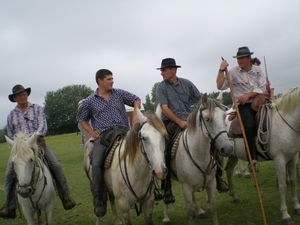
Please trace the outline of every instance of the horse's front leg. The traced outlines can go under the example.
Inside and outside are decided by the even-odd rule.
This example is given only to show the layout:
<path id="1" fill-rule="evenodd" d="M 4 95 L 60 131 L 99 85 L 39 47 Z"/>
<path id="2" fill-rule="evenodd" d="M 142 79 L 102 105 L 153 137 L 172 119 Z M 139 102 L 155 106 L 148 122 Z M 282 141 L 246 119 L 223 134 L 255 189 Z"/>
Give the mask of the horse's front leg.
<path id="1" fill-rule="evenodd" d="M 209 206 L 209 210 L 212 216 L 213 221 L 213 225 L 217 225 L 219 224 L 217 215 L 217 211 L 215 199 L 216 185 L 216 178 L 214 178 L 207 187 L 206 189 L 207 191 L 208 200 Z"/>
<path id="2" fill-rule="evenodd" d="M 196 215 L 195 210 L 196 206 L 193 199 L 195 199 L 194 194 L 192 188 L 190 188 L 190 186 L 186 184 L 182 184 L 183 191 L 184 197 L 186 203 L 187 211 L 187 216 L 189 221 L 189 225 L 194 225 L 195 223 Z"/>
<path id="3" fill-rule="evenodd" d="M 119 199 L 119 208 L 121 212 L 122 216 L 123 224 L 126 225 L 131 225 L 130 215 L 130 211 L 131 205 L 130 207 L 128 199 Z"/>
<path id="4" fill-rule="evenodd" d="M 115 204 L 115 197 L 111 194 L 109 194 L 109 198 L 112 211 L 112 215 L 114 222 L 115 225 L 122 225 L 122 223 L 118 216 Z"/>
<path id="5" fill-rule="evenodd" d="M 292 220 L 290 215 L 289 215 L 286 203 L 286 193 L 287 189 L 286 178 L 286 167 L 285 163 L 282 159 L 278 159 L 279 157 L 277 158 L 275 158 L 274 161 L 275 169 L 278 180 L 278 187 L 280 196 L 280 200 L 281 204 L 280 205 L 280 209 L 282 213 L 282 222 L 287 225 L 292 224 Z"/>
<path id="6" fill-rule="evenodd" d="M 239 197 L 236 194 L 234 190 L 233 183 L 233 172 L 235 167 L 236 167 L 238 160 L 237 158 L 231 155 L 228 160 L 226 167 L 226 173 L 228 182 L 229 192 L 229 196 L 232 196 L 233 200 L 233 203 L 237 203 L 235 204 L 241 203 L 241 201 Z"/>
<path id="7" fill-rule="evenodd" d="M 34 216 L 35 210 L 32 206 L 32 205 L 29 199 L 27 197 L 26 199 L 18 195 L 18 200 L 22 208 L 23 213 L 28 225 L 34 225 L 36 224 L 34 220 Z"/>
<path id="8" fill-rule="evenodd" d="M 154 194 L 152 194 L 150 198 L 143 202 L 143 207 L 142 205 L 145 220 L 145 224 L 149 225 L 153 225 L 153 221 L 152 216 L 155 199 L 154 201 Z M 149 192 L 152 193 L 154 193 L 154 191 Z"/>
<path id="9" fill-rule="evenodd" d="M 289 174 L 290 178 L 291 191 L 292 201 L 294 206 L 294 210 L 297 215 L 300 215 L 300 207 L 297 194 L 297 162 L 299 157 L 298 153 L 292 158 L 294 159 L 290 160 L 287 166 L 288 170 L 288 173 L 286 174 Z"/>

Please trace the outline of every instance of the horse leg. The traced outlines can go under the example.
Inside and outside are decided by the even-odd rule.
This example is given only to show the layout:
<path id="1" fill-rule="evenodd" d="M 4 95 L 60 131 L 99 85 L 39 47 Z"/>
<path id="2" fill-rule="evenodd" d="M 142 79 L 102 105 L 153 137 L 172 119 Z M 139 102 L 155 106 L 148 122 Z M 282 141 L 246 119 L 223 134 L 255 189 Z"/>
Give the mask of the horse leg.
<path id="1" fill-rule="evenodd" d="M 201 208 L 199 203 L 196 199 L 194 195 L 193 196 L 193 201 L 196 208 L 196 211 L 197 215 L 200 219 L 204 219 L 207 218 L 205 211 Z M 208 201 L 208 196 L 207 198 L 207 203 Z M 208 205 L 208 209 L 209 211 L 209 207 Z"/>
<path id="2" fill-rule="evenodd" d="M 215 199 L 216 185 L 211 184 L 206 188 L 207 192 L 209 206 L 209 210 L 212 216 L 213 221 L 213 225 L 217 225 L 219 224 L 217 215 L 217 211 Z M 215 178 L 213 182 L 215 182 L 216 184 Z"/>
<path id="3" fill-rule="evenodd" d="M 36 224 L 34 220 L 34 215 L 35 211 L 32 206 L 29 200 L 30 199 L 25 199 L 19 196 L 18 195 L 19 202 L 22 207 L 22 209 L 23 213 L 28 225 L 34 225 Z"/>
<path id="4" fill-rule="evenodd" d="M 287 168 L 288 166 L 288 173 L 290 177 L 288 178 L 290 179 L 291 191 L 292 200 L 294 207 L 294 212 L 298 215 L 300 215 L 300 206 L 298 201 L 297 190 L 297 169 L 298 153 L 288 162 Z"/>
<path id="5" fill-rule="evenodd" d="M 145 224 L 149 225 L 153 225 L 153 221 L 152 216 L 154 204 L 154 196 L 153 194 L 150 198 L 143 202 L 142 208 L 143 210 L 145 220 Z"/>
<path id="6" fill-rule="evenodd" d="M 170 223 L 169 215 L 168 210 L 168 205 L 166 204 L 164 204 L 164 214 L 163 225 L 166 225 Z"/>
<path id="7" fill-rule="evenodd" d="M 281 202 L 280 209 L 282 213 L 282 220 L 283 224 L 289 225 L 287 224 L 292 224 L 292 220 L 291 217 L 288 212 L 286 202 L 286 193 L 287 189 L 286 178 L 286 166 L 284 161 L 280 159 L 276 158 L 274 160 L 275 169 L 278 180 L 278 187 L 280 195 L 280 200 Z"/>
<path id="8" fill-rule="evenodd" d="M 229 194 L 233 199 L 233 203 L 237 203 L 235 204 L 241 203 L 241 201 L 239 197 L 236 194 L 234 190 L 233 183 L 233 178 L 232 180 L 234 168 L 236 167 L 238 160 L 235 156 L 231 155 L 228 160 L 226 167 L 226 173 L 228 182 Z"/>
<path id="9" fill-rule="evenodd" d="M 241 169 L 243 173 L 245 178 L 251 178 L 251 175 L 247 168 L 245 164 L 245 161 L 243 160 L 239 160 Z"/>
<path id="10" fill-rule="evenodd" d="M 194 194 L 192 188 L 191 188 L 186 184 L 182 184 L 183 191 L 184 197 L 186 203 L 187 211 L 187 215 L 189 223 L 189 225 L 194 225 L 195 223 L 196 214 L 195 211 L 196 205 L 194 205 L 194 198 L 195 200 Z"/>
<path id="11" fill-rule="evenodd" d="M 45 220 L 47 225 L 53 225 L 54 223 L 54 198 L 53 198 L 49 201 L 51 202 L 48 202 L 46 207 L 45 210 Z"/>
<path id="12" fill-rule="evenodd" d="M 114 222 L 115 225 L 122 225 L 122 223 L 118 216 L 115 204 L 115 197 L 113 195 L 109 194 L 109 198 L 112 211 L 112 215 Z"/>
<path id="13" fill-rule="evenodd" d="M 119 202 L 119 208 L 121 212 L 122 216 L 123 224 L 126 225 L 131 225 L 130 214 L 129 214 L 131 206 L 130 208 L 130 206 L 127 199 L 120 199 Z"/>
<path id="14" fill-rule="evenodd" d="M 239 164 L 238 162 L 234 170 L 234 173 L 236 177 L 240 178 L 241 177 L 241 173 L 242 167 L 240 164 L 241 161 L 240 159 L 239 162 L 240 160 Z M 240 169 L 241 166 L 241 171 Z"/>

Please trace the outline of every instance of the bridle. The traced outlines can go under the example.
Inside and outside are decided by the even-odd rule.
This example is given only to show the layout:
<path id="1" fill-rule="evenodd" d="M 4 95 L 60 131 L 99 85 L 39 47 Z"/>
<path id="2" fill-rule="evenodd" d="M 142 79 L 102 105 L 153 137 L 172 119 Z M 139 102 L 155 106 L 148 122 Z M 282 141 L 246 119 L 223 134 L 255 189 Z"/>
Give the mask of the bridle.
<path id="1" fill-rule="evenodd" d="M 130 183 L 127 169 L 126 156 L 124 159 L 124 172 L 122 171 L 120 157 L 120 152 L 122 144 L 122 142 L 119 147 L 119 165 L 120 171 L 122 175 L 124 181 L 126 185 L 130 191 L 137 200 L 139 203 L 143 202 L 146 197 L 152 188 L 153 187 L 154 181 L 153 177 L 151 177 L 151 180 L 145 193 L 142 198 L 139 198 L 133 189 L 131 183 Z M 144 141 L 142 137 L 141 136 L 141 130 L 145 123 L 146 125 L 147 121 L 144 121 L 140 126 L 138 134 L 139 143 L 139 147 L 143 156 L 144 156 L 150 169 L 151 169 L 151 167 L 149 159 L 145 150 L 144 143 L 143 143 Z M 142 212 L 137 210 L 137 206 L 135 205 L 138 216 L 141 213 Z M 122 141 L 123 142 L 124 138 Z"/>
<path id="2" fill-rule="evenodd" d="M 33 168 L 31 175 L 31 180 L 27 183 L 23 184 L 19 184 L 19 181 L 18 176 L 15 172 L 16 182 L 16 186 L 21 188 L 25 188 L 30 187 L 32 191 L 31 192 L 29 198 L 33 208 L 37 210 L 37 205 L 41 198 L 47 184 L 47 179 L 45 175 L 44 174 L 44 166 L 41 161 L 41 159 L 37 157 L 35 160 L 33 160 L 34 165 Z M 43 179 L 43 188 L 39 196 L 37 201 L 33 201 L 32 197 L 37 189 L 38 184 L 38 182 Z"/>
<path id="3" fill-rule="evenodd" d="M 210 140 L 210 153 L 212 156 L 208 165 L 206 169 L 202 169 L 200 165 L 195 161 L 191 154 L 188 146 L 187 137 L 187 130 L 185 131 L 185 135 L 183 135 L 183 144 L 187 154 L 193 163 L 201 172 L 204 176 L 203 189 L 202 187 L 203 190 L 206 182 L 206 175 L 209 175 L 216 165 L 217 167 L 217 161 L 216 159 L 217 155 L 217 151 L 215 145 L 217 139 L 221 134 L 226 133 L 228 136 L 228 132 L 225 129 L 216 134 L 215 137 L 212 137 L 211 133 L 205 120 L 203 116 L 203 111 L 207 109 L 208 108 L 201 105 L 200 104 L 199 111 L 199 126 L 200 126 L 203 133 L 204 133 L 203 127 L 202 124 L 203 124 L 207 133 L 208 137 Z"/>

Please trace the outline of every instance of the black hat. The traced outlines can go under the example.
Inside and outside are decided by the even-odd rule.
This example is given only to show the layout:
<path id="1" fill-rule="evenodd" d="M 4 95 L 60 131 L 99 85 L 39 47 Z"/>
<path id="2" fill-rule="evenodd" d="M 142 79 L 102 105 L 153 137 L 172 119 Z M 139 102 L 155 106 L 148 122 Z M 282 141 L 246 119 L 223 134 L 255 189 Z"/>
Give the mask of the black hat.
<path id="1" fill-rule="evenodd" d="M 158 69 L 158 70 L 166 68 L 171 68 L 176 67 L 174 68 L 179 68 L 182 66 L 176 65 L 175 59 L 171 58 L 166 58 L 164 59 L 163 59 L 161 63 L 161 67 L 156 69 Z"/>
<path id="2" fill-rule="evenodd" d="M 250 52 L 249 48 L 247 47 L 240 47 L 239 49 L 238 47 L 238 51 L 235 57 L 234 55 L 233 58 L 239 58 L 249 56 L 253 54 L 253 52 Z"/>
<path id="3" fill-rule="evenodd" d="M 31 92 L 31 88 L 29 87 L 25 89 L 22 85 L 19 84 L 15 85 L 12 89 L 12 94 L 8 95 L 8 97 L 11 102 L 15 102 L 13 98 L 16 95 L 24 91 L 26 91 L 28 96 L 29 96 Z"/>

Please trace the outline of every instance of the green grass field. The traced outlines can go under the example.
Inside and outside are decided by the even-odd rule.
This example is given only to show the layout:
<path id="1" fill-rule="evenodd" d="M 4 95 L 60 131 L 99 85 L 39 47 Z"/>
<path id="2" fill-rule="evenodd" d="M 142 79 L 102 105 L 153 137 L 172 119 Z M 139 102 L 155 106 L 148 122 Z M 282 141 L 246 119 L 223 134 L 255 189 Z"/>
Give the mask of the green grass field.
<path id="1" fill-rule="evenodd" d="M 95 218 L 93 213 L 92 196 L 90 192 L 88 180 L 83 169 L 83 151 L 81 147 L 81 137 L 75 133 L 63 135 L 46 137 L 46 142 L 52 148 L 60 162 L 66 175 L 71 194 L 77 205 L 72 210 L 68 211 L 64 210 L 58 197 L 55 200 L 55 224 L 60 225 L 86 225 L 95 224 Z M 234 178 L 234 183 L 237 193 L 244 203 L 237 205 L 233 204 L 230 196 L 226 193 L 221 194 L 217 193 L 216 196 L 218 215 L 220 225 L 258 225 L 263 224 L 262 214 L 253 179 L 238 178 Z M 260 163 L 261 171 L 257 176 L 258 181 L 265 213 L 268 224 L 273 225 L 281 224 L 281 213 L 279 209 L 279 195 L 276 186 L 276 179 L 273 162 Z M 183 198 L 180 183 L 174 182 L 173 187 L 174 194 L 176 195 L 176 202 L 169 207 L 170 217 L 172 224 L 177 225 L 187 224 L 185 203 Z M 7 162 L 9 154 L 9 149 L 6 143 L 0 145 L 0 204 L 2 205 L 5 201 L 3 184 Z M 163 202 L 159 202 L 159 204 L 154 206 L 154 211 L 153 216 L 154 224 L 162 224 L 163 214 Z M 25 219 L 20 217 L 19 211 L 15 220 L 8 220 L 0 219 L 0 225 L 22 225 L 26 224 Z M 290 194 L 288 191 L 287 203 L 289 211 L 293 219 L 295 224 L 300 224 L 300 216 L 293 215 L 293 207 L 290 198 Z M 145 224 L 142 215 L 137 217 L 134 208 L 131 211 L 132 224 L 136 225 Z M 205 201 L 206 196 L 205 192 L 200 192 L 195 195 L 205 211 L 207 207 Z M 111 212 L 110 206 L 108 212 L 102 220 L 102 225 L 112 225 Z M 198 219 L 196 224 L 208 225 L 212 224 L 211 216 L 207 212 L 207 218 L 202 220 Z M 300 183 L 298 180 L 298 188 Z"/>

